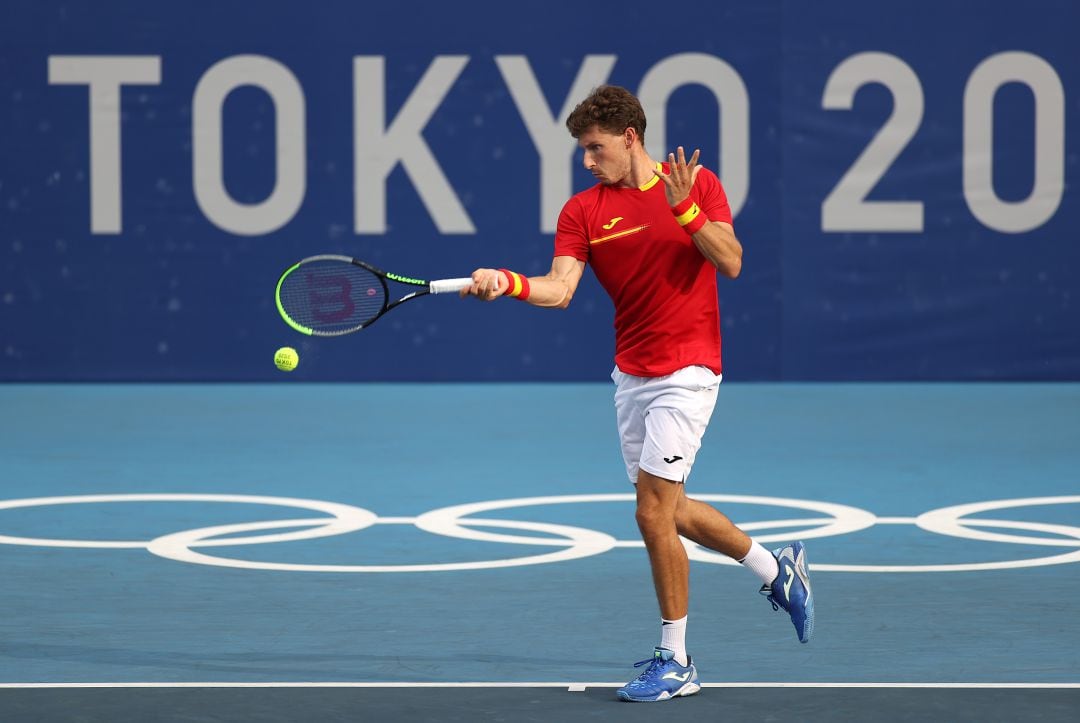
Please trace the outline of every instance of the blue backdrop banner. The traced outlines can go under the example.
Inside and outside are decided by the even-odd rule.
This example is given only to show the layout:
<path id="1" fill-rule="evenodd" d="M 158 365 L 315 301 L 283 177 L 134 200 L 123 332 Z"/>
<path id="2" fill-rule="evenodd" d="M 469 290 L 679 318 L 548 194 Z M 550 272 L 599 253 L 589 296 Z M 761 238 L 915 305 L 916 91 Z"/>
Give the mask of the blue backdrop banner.
<path id="1" fill-rule="evenodd" d="M 743 275 L 720 283 L 726 378 L 739 380 L 1080 379 L 1080 265 L 1077 139 L 1080 135 L 1080 57 L 1074 45 L 1080 6 L 1067 0 L 1033 0 L 1020 11 L 1005 1 L 869 3 L 852 0 L 702 4 L 676 18 L 662 3 L 626 0 L 616 13 L 562 0 L 529 6 L 499 2 L 171 3 L 8 0 L 0 15 L 0 380 L 261 380 L 283 377 L 271 365 L 276 347 L 297 346 L 302 360 L 293 380 L 599 380 L 613 365 L 612 308 L 590 272 L 566 312 L 434 296 L 411 303 L 358 334 L 331 340 L 309 339 L 284 325 L 273 306 L 274 281 L 295 260 L 317 253 L 347 253 L 401 274 L 426 278 L 465 276 L 478 266 L 505 266 L 536 276 L 550 268 L 554 222 L 564 200 L 592 182 L 562 121 L 590 88 L 609 81 L 637 92 L 648 114 L 646 146 L 658 158 L 679 145 L 697 149 L 725 183 L 745 253 Z"/>

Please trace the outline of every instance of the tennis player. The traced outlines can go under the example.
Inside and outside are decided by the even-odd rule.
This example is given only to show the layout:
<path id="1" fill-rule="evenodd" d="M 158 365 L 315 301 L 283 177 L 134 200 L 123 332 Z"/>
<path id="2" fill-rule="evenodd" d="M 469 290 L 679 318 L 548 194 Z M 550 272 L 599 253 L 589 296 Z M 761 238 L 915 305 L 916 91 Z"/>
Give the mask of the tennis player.
<path id="1" fill-rule="evenodd" d="M 658 701 L 696 693 L 700 688 L 697 671 L 685 647 L 690 563 L 679 535 L 735 559 L 760 578 L 773 609 L 788 611 L 801 643 L 812 635 L 814 611 L 805 550 L 799 541 L 770 553 L 712 506 L 686 497 L 685 485 L 716 402 L 722 372 L 717 273 L 734 280 L 740 274 L 743 251 L 733 229 L 730 208 L 718 176 L 698 164 L 699 150 L 687 160 L 681 146 L 662 163 L 651 158 L 644 148 L 646 118 L 638 99 L 624 88 L 601 85 L 573 110 L 565 124 L 584 152 L 583 163 L 599 183 L 569 199 L 558 218 L 552 269 L 546 276 L 529 278 L 507 269 L 478 269 L 472 274 L 473 285 L 461 293 L 489 301 L 507 295 L 540 307 L 567 308 L 588 263 L 615 306 L 616 353 L 613 373 L 617 423 L 627 475 L 636 488 L 636 519 L 648 553 L 661 615 L 661 639 L 652 656 L 635 665 L 649 667 L 616 693 L 625 701 Z"/>

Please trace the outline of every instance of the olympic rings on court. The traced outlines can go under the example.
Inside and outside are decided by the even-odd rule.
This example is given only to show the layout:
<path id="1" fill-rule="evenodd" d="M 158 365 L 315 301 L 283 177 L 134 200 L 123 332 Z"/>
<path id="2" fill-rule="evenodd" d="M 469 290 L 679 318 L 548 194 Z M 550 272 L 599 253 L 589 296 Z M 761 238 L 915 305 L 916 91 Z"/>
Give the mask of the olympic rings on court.
<path id="1" fill-rule="evenodd" d="M 604 532 L 564 524 L 472 517 L 477 514 L 523 507 L 592 503 L 633 502 L 634 494 L 601 494 L 534 497 L 477 502 L 433 510 L 414 517 L 381 517 L 367 509 L 334 502 L 269 496 L 213 494 L 106 494 L 0 500 L 0 511 L 61 505 L 140 502 L 190 502 L 265 505 L 319 512 L 327 516 L 226 524 L 167 533 L 149 540 L 98 540 L 21 537 L 0 534 L 0 544 L 48 547 L 145 549 L 155 555 L 175 561 L 223 567 L 265 570 L 321 572 L 428 572 L 500 568 L 567 561 L 599 555 L 618 547 L 643 547 L 641 540 L 619 540 Z M 1014 499 L 970 503 L 928 511 L 914 518 L 880 517 L 869 511 L 829 502 L 758 496 L 703 494 L 690 497 L 727 506 L 745 504 L 806 510 L 823 516 L 738 522 L 739 526 L 763 543 L 819 538 L 854 533 L 881 524 L 910 525 L 933 534 L 986 542 L 1072 548 L 1063 553 L 1042 557 L 989 562 L 922 565 L 853 565 L 815 561 L 811 566 L 814 571 L 849 572 L 945 572 L 995 570 L 1080 562 L 1080 526 L 971 517 L 979 513 L 1012 508 L 1080 503 L 1080 495 Z M 491 560 L 391 565 L 314 564 L 258 561 L 211 554 L 205 549 L 309 540 L 353 533 L 380 525 L 411 525 L 426 533 L 464 540 L 557 548 L 540 554 Z M 738 564 L 728 558 L 685 540 L 689 557 L 703 563 Z M 982 528 L 1040 533 L 1036 536 L 991 532 Z M 505 529 L 539 534 L 506 534 Z"/>
<path id="2" fill-rule="evenodd" d="M 253 523 L 231 532 L 243 532 L 258 529 L 315 526 L 311 529 L 273 535 L 222 540 L 198 541 L 199 545 L 220 546 L 271 543 L 331 536 L 357 531 L 370 526 L 378 520 L 377 514 L 364 509 L 339 503 L 289 498 L 258 496 L 215 494 L 114 494 L 110 495 L 90 495 L 0 500 L 0 510 L 59 505 L 123 502 L 217 502 L 280 506 L 324 512 L 332 517 L 297 520 L 276 520 L 270 523 Z M 157 541 L 99 541 L 68 539 L 29 538 L 0 535 L 0 544 L 87 548 L 145 548 Z"/>

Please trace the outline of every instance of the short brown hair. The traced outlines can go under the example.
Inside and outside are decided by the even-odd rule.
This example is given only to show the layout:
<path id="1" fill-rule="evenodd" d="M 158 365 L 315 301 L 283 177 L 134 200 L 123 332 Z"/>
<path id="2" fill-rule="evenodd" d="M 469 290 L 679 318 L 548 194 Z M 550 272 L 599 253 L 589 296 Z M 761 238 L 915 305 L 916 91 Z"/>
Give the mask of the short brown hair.
<path id="1" fill-rule="evenodd" d="M 644 111 L 637 97 L 623 87 L 609 85 L 604 85 L 596 88 L 571 112 L 566 121 L 566 126 L 573 137 L 578 138 L 590 128 L 596 126 L 607 133 L 620 134 L 628 128 L 634 128 L 643 143 L 646 124 Z"/>

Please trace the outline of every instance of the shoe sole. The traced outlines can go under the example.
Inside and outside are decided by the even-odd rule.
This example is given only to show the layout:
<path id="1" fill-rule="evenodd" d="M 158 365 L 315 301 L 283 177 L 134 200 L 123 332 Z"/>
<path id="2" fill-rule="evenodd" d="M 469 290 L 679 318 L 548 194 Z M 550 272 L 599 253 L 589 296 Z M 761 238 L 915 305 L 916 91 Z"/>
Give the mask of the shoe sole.
<path id="1" fill-rule="evenodd" d="M 677 697 L 685 697 L 695 694 L 700 691 L 701 687 L 697 682 L 688 682 L 673 694 L 666 691 L 659 696 L 654 698 L 636 698 L 622 690 L 617 691 L 617 696 L 619 700 L 627 702 L 662 702 Z"/>
<path id="2" fill-rule="evenodd" d="M 804 605 L 805 619 L 803 629 L 803 633 L 800 637 L 800 642 L 804 644 L 808 642 L 813 634 L 814 624 L 814 603 L 812 589 L 809 583 L 809 564 L 805 546 L 802 547 L 802 560 L 805 571 L 805 584 L 807 592 L 806 600 Z"/>

